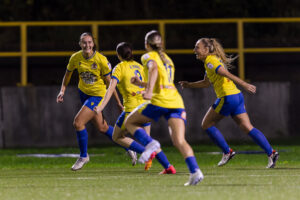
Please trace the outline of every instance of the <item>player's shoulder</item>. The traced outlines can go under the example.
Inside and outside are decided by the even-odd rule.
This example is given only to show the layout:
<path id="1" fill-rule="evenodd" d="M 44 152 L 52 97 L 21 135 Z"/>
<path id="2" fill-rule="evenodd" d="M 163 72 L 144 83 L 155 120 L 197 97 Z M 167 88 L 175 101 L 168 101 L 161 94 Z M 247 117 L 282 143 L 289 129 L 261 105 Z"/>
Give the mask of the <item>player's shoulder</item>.
<path id="1" fill-rule="evenodd" d="M 97 59 L 101 61 L 104 61 L 102 60 L 106 61 L 107 59 L 107 57 L 101 53 L 97 51 L 95 51 L 95 56 L 94 54 L 95 58 L 96 59 Z"/>
<path id="2" fill-rule="evenodd" d="M 207 57 L 205 61 L 205 63 L 210 69 L 210 66 L 214 66 L 217 65 L 217 66 L 221 64 L 222 63 L 220 59 L 220 58 L 215 55 L 211 55 L 207 56 Z"/>
<path id="3" fill-rule="evenodd" d="M 151 51 L 152 52 L 148 52 L 142 55 L 141 59 L 144 60 L 146 60 L 153 59 L 155 56 L 156 55 L 155 52 Z"/>
<path id="4" fill-rule="evenodd" d="M 82 50 L 81 50 L 79 51 L 78 51 L 72 54 L 70 58 L 73 59 L 80 59 L 78 58 L 82 57 Z"/>

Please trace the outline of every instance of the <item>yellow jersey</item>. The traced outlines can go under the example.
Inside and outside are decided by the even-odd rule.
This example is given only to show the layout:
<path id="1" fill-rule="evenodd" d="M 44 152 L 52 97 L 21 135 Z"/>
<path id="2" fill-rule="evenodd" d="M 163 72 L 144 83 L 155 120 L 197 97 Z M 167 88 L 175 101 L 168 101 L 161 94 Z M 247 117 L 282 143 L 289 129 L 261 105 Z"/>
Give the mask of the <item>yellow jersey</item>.
<path id="1" fill-rule="evenodd" d="M 169 64 L 164 64 L 159 55 L 156 51 L 152 51 L 143 55 L 141 59 L 144 69 L 146 77 L 147 80 L 148 78 L 148 70 L 147 63 L 152 60 L 156 62 L 158 69 L 158 75 L 153 91 L 153 95 L 151 100 L 151 104 L 162 107 L 167 108 L 184 108 L 184 104 L 182 98 L 174 84 L 174 77 L 175 69 L 174 65 L 172 61 L 168 56 L 168 55 L 164 53 L 164 55 L 169 62 Z"/>
<path id="2" fill-rule="evenodd" d="M 209 80 L 212 84 L 216 94 L 218 98 L 220 98 L 226 96 L 240 93 L 240 90 L 238 89 L 234 83 L 234 82 L 227 78 L 218 74 L 217 71 L 219 67 L 224 66 L 220 58 L 219 58 L 215 55 L 209 55 L 205 60 L 204 67 L 205 65 L 206 74 Z"/>
<path id="3" fill-rule="evenodd" d="M 124 111 L 126 112 L 130 112 L 134 109 L 139 105 L 145 102 L 145 101 L 142 96 L 141 92 L 145 88 L 134 85 L 130 81 L 131 78 L 137 75 L 140 79 L 141 81 L 145 81 L 145 77 L 144 73 L 143 66 L 138 63 L 135 61 L 122 61 L 114 68 L 112 74 L 112 78 L 116 79 L 118 83 L 118 85 L 117 86 L 123 98 Z"/>
<path id="4" fill-rule="evenodd" d="M 110 75 L 111 71 L 111 66 L 106 57 L 96 51 L 94 53 L 91 57 L 87 59 L 83 57 L 82 50 L 80 50 L 72 55 L 67 66 L 67 70 L 69 71 L 73 71 L 77 69 L 79 75 L 79 79 L 78 88 L 83 92 L 88 95 L 93 96 L 104 96 L 106 92 L 106 85 L 104 81 L 104 76 Z"/>

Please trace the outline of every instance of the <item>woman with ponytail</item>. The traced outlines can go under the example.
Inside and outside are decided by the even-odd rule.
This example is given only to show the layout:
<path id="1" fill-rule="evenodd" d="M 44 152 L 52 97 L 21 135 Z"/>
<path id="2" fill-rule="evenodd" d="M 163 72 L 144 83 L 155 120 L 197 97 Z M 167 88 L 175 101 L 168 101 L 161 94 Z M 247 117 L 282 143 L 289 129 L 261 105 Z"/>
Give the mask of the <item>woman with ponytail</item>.
<path id="1" fill-rule="evenodd" d="M 245 109 L 244 98 L 240 90 L 236 87 L 235 83 L 241 86 L 245 90 L 253 95 L 257 91 L 255 86 L 247 83 L 228 71 L 232 66 L 231 64 L 237 57 L 231 57 L 226 55 L 220 43 L 215 38 L 202 38 L 197 41 L 194 50 L 197 59 L 203 61 L 206 72 L 204 79 L 196 82 L 180 81 L 179 84 L 184 88 L 203 88 L 208 87 L 212 84 L 217 96 L 217 99 L 207 112 L 202 122 L 202 127 L 213 141 L 217 145 L 223 150 L 223 156 L 221 160 L 218 164 L 218 166 L 224 166 L 230 159 L 234 157 L 235 153 L 228 145 L 220 131 L 214 126 L 225 116 L 231 116 L 241 129 L 246 133 L 265 151 L 268 156 L 268 163 L 267 168 L 274 168 L 279 155 L 277 151 L 273 150 L 267 139 L 265 138 L 264 134 L 254 127 L 251 123 L 248 115 Z"/>
<path id="2" fill-rule="evenodd" d="M 153 30 L 147 33 L 145 37 L 145 48 L 148 52 L 143 55 L 141 59 L 143 64 L 147 81 L 143 82 L 136 76 L 132 78 L 131 82 L 138 86 L 145 87 L 145 91 L 143 91 L 143 98 L 148 101 L 141 105 L 129 115 L 125 123 L 127 130 L 141 143 L 145 146 L 145 150 L 140 157 L 138 161 L 142 163 L 149 159 L 150 155 L 155 151 L 160 148 L 159 142 L 151 138 L 142 127 L 142 125 L 153 120 L 156 121 L 162 116 L 167 120 L 173 144 L 174 144 L 183 156 L 190 171 L 190 176 L 189 181 L 184 185 L 196 185 L 203 179 L 203 175 L 198 165 L 192 149 L 185 139 L 185 132 L 186 112 L 185 112 L 183 100 L 174 84 L 174 65 L 172 61 L 164 51 L 163 48 L 162 38 L 158 31 Z"/>
<path id="3" fill-rule="evenodd" d="M 108 89 L 101 104 L 93 109 L 99 115 L 105 107 L 109 101 L 117 85 L 119 91 L 123 98 L 124 110 L 119 117 L 114 127 L 113 135 L 112 137 L 114 142 L 115 142 L 122 146 L 127 148 L 133 152 L 142 153 L 145 151 L 145 147 L 135 141 L 131 138 L 126 136 L 127 131 L 124 125 L 124 123 L 127 117 L 136 107 L 145 102 L 142 96 L 143 87 L 141 87 L 131 84 L 131 77 L 138 75 L 139 80 L 143 81 L 145 78 L 143 66 L 142 66 L 137 62 L 133 60 L 132 48 L 130 44 L 126 42 L 122 42 L 117 45 L 116 50 L 120 63 L 115 66 L 112 73 L 112 78 Z M 167 158 L 162 150 L 158 149 L 157 151 L 153 153 L 149 160 L 145 162 L 145 170 L 147 171 L 152 165 L 152 161 L 155 157 L 164 168 L 164 170 L 159 174 L 164 174 L 164 172 L 170 174 L 175 174 L 176 172 L 175 168 L 170 164 Z M 146 123 L 141 126 L 148 133 L 146 134 L 150 135 L 150 123 Z M 136 165 L 136 159 L 132 161 L 132 165 Z"/>

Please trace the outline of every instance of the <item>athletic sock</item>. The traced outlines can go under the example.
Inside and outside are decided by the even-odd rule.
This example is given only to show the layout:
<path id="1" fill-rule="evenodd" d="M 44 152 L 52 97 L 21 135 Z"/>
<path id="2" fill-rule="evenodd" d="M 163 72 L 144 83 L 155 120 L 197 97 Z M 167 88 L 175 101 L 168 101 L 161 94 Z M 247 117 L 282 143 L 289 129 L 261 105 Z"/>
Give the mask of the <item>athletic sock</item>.
<path id="1" fill-rule="evenodd" d="M 80 131 L 76 131 L 77 135 L 77 139 L 80 151 L 80 157 L 87 157 L 87 148 L 88 138 L 88 134 L 86 129 L 84 129 Z"/>
<path id="2" fill-rule="evenodd" d="M 190 173 L 195 173 L 198 168 L 199 170 L 199 167 L 196 160 L 195 156 L 189 156 L 191 157 L 187 157 L 185 160 L 186 163 L 189 169 Z"/>
<path id="3" fill-rule="evenodd" d="M 153 140 L 146 132 L 144 129 L 140 128 L 136 130 L 134 134 L 134 136 L 141 144 L 145 146 Z"/>
<path id="4" fill-rule="evenodd" d="M 113 127 L 109 125 L 109 127 L 107 131 L 105 133 L 106 136 L 112 141 L 116 144 L 123 148 L 127 151 L 128 151 L 128 148 L 122 146 L 114 142 L 112 138 L 114 128 Z"/>
<path id="5" fill-rule="evenodd" d="M 139 142 L 134 141 L 130 144 L 129 149 L 136 152 L 140 154 L 145 151 L 145 147 L 138 143 Z"/>
<path id="6" fill-rule="evenodd" d="M 227 143 L 222 134 L 216 127 L 213 126 L 205 130 L 206 131 L 208 135 L 215 144 L 221 148 L 224 154 L 225 154 L 229 153 L 230 149 L 230 148 Z"/>
<path id="7" fill-rule="evenodd" d="M 259 129 L 254 128 L 249 132 L 249 136 L 253 139 L 255 143 L 259 145 L 267 154 L 269 157 L 272 153 L 272 149 L 273 150 L 271 146 L 266 138 L 263 133 L 258 130 Z"/>
<path id="8" fill-rule="evenodd" d="M 159 152 L 156 156 L 156 158 L 161 165 L 166 169 L 170 166 L 170 164 L 166 156 L 162 150 L 161 152 Z"/>

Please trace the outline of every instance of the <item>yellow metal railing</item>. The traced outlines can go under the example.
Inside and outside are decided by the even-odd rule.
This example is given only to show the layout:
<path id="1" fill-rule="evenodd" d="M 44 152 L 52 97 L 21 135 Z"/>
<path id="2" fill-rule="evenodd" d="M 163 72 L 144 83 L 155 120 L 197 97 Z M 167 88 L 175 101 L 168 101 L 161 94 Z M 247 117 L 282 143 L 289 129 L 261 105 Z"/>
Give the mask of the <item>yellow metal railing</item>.
<path id="1" fill-rule="evenodd" d="M 144 25 L 157 25 L 164 40 L 166 34 L 165 24 L 186 24 L 229 23 L 233 23 L 237 24 L 237 48 L 225 49 L 226 53 L 236 53 L 239 55 L 238 72 L 240 78 L 245 79 L 245 74 L 244 53 L 249 53 L 281 52 L 300 52 L 300 47 L 286 48 L 282 47 L 278 48 L 244 48 L 244 23 L 285 23 L 300 22 L 300 18 L 249 18 L 235 19 L 231 18 L 229 19 L 186 19 L 164 20 L 141 20 L 119 21 L 89 21 L 65 22 L 61 21 L 43 22 L 0 22 L 0 27 L 20 27 L 20 52 L 0 52 L 0 57 L 21 57 L 20 86 L 27 86 L 28 82 L 27 61 L 27 57 L 50 56 L 70 56 L 73 52 L 68 51 L 32 52 L 27 52 L 27 27 L 38 26 L 91 26 L 91 29 L 94 36 L 98 35 L 98 30 L 99 26 L 113 26 Z M 193 53 L 193 49 L 173 49 L 171 50 L 167 50 L 167 53 L 172 54 L 189 54 Z M 114 55 L 116 51 L 112 50 L 110 51 L 101 51 L 107 55 Z M 144 50 L 137 50 L 133 53 L 140 54 L 144 53 Z"/>

